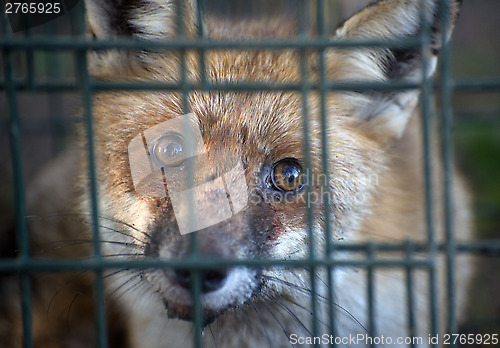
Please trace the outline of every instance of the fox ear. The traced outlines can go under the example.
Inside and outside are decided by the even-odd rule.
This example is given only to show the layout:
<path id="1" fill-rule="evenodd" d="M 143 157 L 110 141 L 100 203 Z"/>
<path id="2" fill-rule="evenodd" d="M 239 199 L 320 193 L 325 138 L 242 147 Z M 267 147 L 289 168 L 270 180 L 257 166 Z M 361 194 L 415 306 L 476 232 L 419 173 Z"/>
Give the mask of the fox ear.
<path id="1" fill-rule="evenodd" d="M 195 0 L 85 0 L 89 34 L 98 39 L 113 39 L 123 37 L 139 39 L 153 39 L 160 40 L 176 37 L 180 31 L 187 37 L 192 37 L 196 34 L 195 9 Z M 175 59 L 175 52 L 157 54 L 152 50 L 146 50 L 131 51 L 111 49 L 102 51 L 94 51 L 89 54 L 91 73 L 94 77 L 104 78 L 109 77 L 117 78 L 128 74 L 137 76 L 143 73 L 150 74 L 153 67 L 157 66 L 158 59 Z M 179 12 L 183 17 L 179 24 L 178 18 Z M 184 27 L 179 31 L 178 24 Z M 175 66 L 172 60 L 170 66 Z M 176 8 L 179 3 L 181 8 Z"/>
<path id="2" fill-rule="evenodd" d="M 134 37 L 144 39 L 160 39 L 164 38 L 175 37 L 179 31 L 177 27 L 177 14 L 182 12 L 183 16 L 184 33 L 188 36 L 195 34 L 195 12 L 194 8 L 195 4 L 194 0 L 85 0 L 88 21 L 91 34 L 100 39 L 106 39 L 118 37 Z M 178 2 L 182 6 L 181 11 L 176 10 Z"/>
<path id="3" fill-rule="evenodd" d="M 428 47 L 382 48 L 363 47 L 350 50 L 336 50 L 326 57 L 330 78 L 335 80 L 368 81 L 389 82 L 396 79 L 418 82 L 423 79 L 423 62 L 427 60 L 426 71 L 427 77 L 434 73 L 438 54 L 443 45 L 449 38 L 459 11 L 461 0 L 380 0 L 357 13 L 344 23 L 336 32 L 335 37 L 339 39 L 364 40 L 373 41 L 405 39 L 415 37 L 427 29 L 430 33 L 430 42 Z M 387 93 L 367 92 L 363 93 L 347 92 L 347 111 L 354 117 L 373 122 L 369 125 L 376 134 L 386 138 L 398 138 L 403 132 L 408 120 L 417 104 L 419 94 L 419 90 L 404 90 Z M 447 25 L 443 26 L 445 16 Z"/>

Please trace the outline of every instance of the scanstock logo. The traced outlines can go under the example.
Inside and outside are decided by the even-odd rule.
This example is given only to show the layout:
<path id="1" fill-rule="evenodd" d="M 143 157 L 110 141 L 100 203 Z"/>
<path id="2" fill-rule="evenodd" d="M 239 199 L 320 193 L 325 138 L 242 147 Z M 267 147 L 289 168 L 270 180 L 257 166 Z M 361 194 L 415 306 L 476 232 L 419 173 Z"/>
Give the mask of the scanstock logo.
<path id="1" fill-rule="evenodd" d="M 128 147 L 129 160 L 133 183 L 136 191 L 141 195 L 148 197 L 164 197 L 168 195 L 173 207 L 180 233 L 185 234 L 203 229 L 228 219 L 243 209 L 248 204 L 248 191 L 243 166 L 240 158 L 233 153 L 226 151 L 209 151 L 203 141 L 199 127 L 193 114 L 187 114 L 161 123 L 150 128 L 133 138 Z M 222 168 L 223 173 L 215 173 L 214 168 Z"/>

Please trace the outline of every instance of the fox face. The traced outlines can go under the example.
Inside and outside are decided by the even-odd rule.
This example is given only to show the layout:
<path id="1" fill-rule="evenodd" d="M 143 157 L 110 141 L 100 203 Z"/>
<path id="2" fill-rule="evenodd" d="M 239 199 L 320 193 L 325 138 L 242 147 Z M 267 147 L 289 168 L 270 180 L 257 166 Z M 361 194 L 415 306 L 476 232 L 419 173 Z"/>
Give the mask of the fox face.
<path id="1" fill-rule="evenodd" d="M 287 260 L 305 258 L 309 251 L 309 236 L 306 210 L 312 203 L 319 208 L 326 193 L 325 178 L 321 173 L 321 152 L 312 154 L 312 169 L 307 171 L 303 146 L 303 130 L 300 111 L 300 96 L 289 94 L 256 94 L 224 96 L 198 93 L 193 95 L 191 105 L 203 99 L 202 106 L 213 108 L 225 116 L 210 111 L 193 108 L 195 126 L 200 128 L 208 158 L 193 159 L 194 180 L 199 183 L 210 183 L 224 176 L 225 185 L 214 185 L 194 194 L 195 215 L 202 220 L 220 214 L 229 191 L 233 207 L 237 197 L 243 196 L 244 206 L 239 212 L 220 222 L 196 231 L 199 253 L 204 257 L 234 260 L 263 259 Z M 128 142 L 121 139 L 119 148 L 110 149 L 106 166 L 120 170 L 108 172 L 110 182 L 125 181 L 119 186 L 106 185 L 102 190 L 103 202 L 102 209 L 119 222 L 108 227 L 113 230 L 126 231 L 129 238 L 117 233 L 115 241 L 125 243 L 124 247 L 110 247 L 109 254 L 130 254 L 130 243 L 135 244 L 140 257 L 181 260 L 190 256 L 192 235 L 181 233 L 178 213 L 171 197 L 180 181 L 185 181 L 187 170 L 176 166 L 167 169 L 176 171 L 167 182 L 163 197 L 149 197 L 138 194 L 129 171 L 129 154 L 124 150 Z M 341 239 L 353 234 L 368 209 L 371 194 L 376 188 L 376 178 L 383 165 L 380 154 L 381 150 L 370 138 L 332 131 L 335 140 L 330 143 L 339 154 L 332 160 L 331 167 L 338 174 L 330 188 L 335 193 L 326 197 L 336 209 L 331 223 L 335 226 L 332 238 Z M 209 322 L 229 309 L 243 305 L 256 295 L 284 285 L 269 281 L 275 276 L 275 270 L 266 271 L 249 267 L 237 267 L 224 269 L 209 269 L 201 276 L 205 319 Z M 184 270 L 170 270 L 156 269 L 140 273 L 145 282 L 161 295 L 170 316 L 183 319 L 191 319 L 190 271 Z M 323 255 L 325 242 L 323 232 L 325 216 L 318 210 L 314 217 L 317 222 L 314 227 L 316 252 Z M 109 102 L 115 96 L 105 95 L 106 104 L 96 103 L 96 114 L 109 116 L 117 111 L 108 109 Z M 120 112 L 133 113 L 139 99 L 134 97 L 131 106 L 119 101 Z M 262 124 L 254 124 L 255 106 L 269 103 L 259 119 Z M 155 156 L 155 148 L 165 138 L 163 134 L 149 146 L 151 156 Z M 156 99 L 155 103 L 164 104 L 176 96 L 167 94 Z M 167 140 L 167 145 L 181 152 L 179 140 Z M 350 122 L 344 122 L 340 117 L 333 121 L 340 127 L 348 127 Z M 238 180 L 244 180 L 243 191 L 233 191 Z M 155 111 L 140 107 L 146 113 L 140 118 L 148 119 Z M 154 121 L 136 130 L 140 132 L 156 125 Z M 241 171 L 230 173 L 235 163 L 241 163 Z M 181 205 L 181 213 L 190 210 L 187 203 Z M 114 127 L 132 131 L 116 122 Z M 96 119 L 99 137 L 102 128 Z M 171 120 L 180 113 L 171 112 Z M 236 110 L 232 107 L 235 103 L 241 106 Z M 319 146 L 318 138 L 312 140 Z M 144 103 L 151 107 L 151 100 Z"/>
<path id="2" fill-rule="evenodd" d="M 177 346 L 189 339 L 194 308 L 192 288 L 199 288 L 203 326 L 221 332 L 219 339 L 206 340 L 206 344 L 227 348 L 236 344 L 289 346 L 291 334 L 311 336 L 311 286 L 316 287 L 320 332 L 333 332 L 338 336 L 365 332 L 368 319 L 365 270 L 279 266 L 283 260 L 306 260 L 312 252 L 322 260 L 341 256 L 326 253 L 326 228 L 330 229 L 330 241 L 364 242 L 371 239 L 388 241 L 425 238 L 419 129 L 412 119 L 421 93 L 416 89 L 383 92 L 371 90 L 324 92 L 318 90 L 244 91 L 204 90 L 201 83 L 203 65 L 207 82 L 219 85 L 257 82 L 300 85 L 304 80 L 317 82 L 323 73 L 328 82 L 389 82 L 400 79 L 417 83 L 433 74 L 439 49 L 448 38 L 458 11 L 458 1 L 449 1 L 446 28 L 439 21 L 441 8 L 438 1 L 381 0 L 350 18 L 331 37 L 336 40 L 384 40 L 412 38 L 427 24 L 432 39 L 427 47 L 327 49 L 322 57 L 316 52 L 302 53 L 293 49 L 207 49 L 203 57 L 195 50 L 176 51 L 147 49 L 133 53 L 114 50 L 93 53 L 90 58 L 93 77 L 106 81 L 183 83 L 192 86 L 185 91 L 116 91 L 96 93 L 93 105 L 96 141 L 103 251 L 109 257 L 130 260 L 174 260 L 179 266 L 168 268 L 129 269 L 116 272 L 109 284 L 110 293 L 129 287 L 120 298 L 132 345 Z M 273 18 L 265 29 L 261 20 L 238 23 L 208 17 L 197 24 L 195 5 L 183 0 L 180 11 L 172 1 L 133 1 L 122 4 L 87 0 L 86 4 L 91 33 L 99 39 L 130 38 L 169 40 L 181 35 L 190 40 L 196 38 L 198 26 L 204 25 L 207 36 L 213 39 L 270 38 L 295 38 L 298 28 L 293 18 Z M 377 302 L 382 304 L 376 315 L 381 335 L 405 336 L 405 301 L 404 278 L 397 271 L 377 280 Z M 336 331 L 328 327 L 328 305 L 323 302 L 332 292 L 337 299 L 335 311 L 340 318 Z M 214 264 L 200 269 L 197 276 L 181 263 L 192 261 L 193 254 Z M 242 265 L 241 260 L 269 260 L 277 262 L 275 266 Z M 427 309 L 420 309 L 420 334 L 427 333 Z M 134 169 L 140 156 L 147 164 L 140 175 Z M 327 288 L 330 271 L 337 289 Z M 426 291 L 418 294 L 418 303 L 426 302 Z M 467 235 L 467 217 L 457 217 L 465 222 L 463 235 Z M 182 31 L 177 27 L 179 13 L 182 17 Z M 159 127 L 176 121 L 178 126 Z M 137 177 L 150 179 L 138 183 Z"/>

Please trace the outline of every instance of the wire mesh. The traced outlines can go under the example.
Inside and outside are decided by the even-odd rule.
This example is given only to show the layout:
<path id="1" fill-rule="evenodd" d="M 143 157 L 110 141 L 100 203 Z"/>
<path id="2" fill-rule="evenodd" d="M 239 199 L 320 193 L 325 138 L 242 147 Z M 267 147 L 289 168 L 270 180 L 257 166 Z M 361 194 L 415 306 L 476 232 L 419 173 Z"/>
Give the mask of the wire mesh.
<path id="1" fill-rule="evenodd" d="M 484 242 L 463 243 L 455 241 L 453 236 L 452 179 L 453 158 L 452 123 L 452 96 L 454 92 L 464 90 L 478 92 L 500 90 L 500 80 L 453 79 L 450 69 L 451 51 L 444 46 L 440 59 L 440 80 L 426 79 L 421 83 L 395 81 L 390 83 L 344 82 L 331 82 L 326 79 L 324 51 L 333 48 L 345 49 L 357 47 L 392 47 L 396 48 L 425 47 L 430 41 L 430 27 L 425 28 L 419 36 L 408 40 L 356 41 L 338 41 L 329 39 L 325 30 L 324 1 L 318 0 L 315 15 L 318 36 L 314 38 L 308 37 L 306 27 L 307 1 L 299 1 L 299 36 L 292 40 L 212 40 L 205 37 L 202 25 L 198 27 L 197 38 L 191 39 L 184 36 L 182 6 L 177 7 L 179 37 L 170 41 L 99 40 L 92 41 L 85 38 L 83 2 L 77 8 L 80 31 L 78 36 L 70 38 L 32 37 L 28 29 L 25 36 L 14 38 L 7 27 L 0 39 L 4 74 L 0 84 L 0 91 L 6 95 L 9 121 L 8 125 L 12 163 L 16 224 L 19 253 L 17 259 L 0 259 L 0 273 L 16 272 L 20 275 L 24 347 L 33 347 L 31 289 L 30 274 L 56 270 L 91 270 L 95 273 L 96 309 L 96 326 L 99 348 L 108 346 L 103 274 L 107 269 L 134 268 L 181 268 L 190 270 L 193 276 L 192 289 L 194 308 L 194 342 L 197 347 L 202 346 L 201 271 L 231 265 L 243 265 L 251 267 L 304 267 L 311 271 L 312 336 L 318 336 L 317 298 L 315 269 L 328 269 L 327 287 L 332 289 L 335 285 L 331 270 L 342 267 L 361 267 L 367 270 L 368 284 L 366 296 L 369 300 L 367 328 L 370 336 L 376 336 L 374 270 L 386 267 L 398 267 L 405 270 L 408 302 L 408 328 L 411 335 L 416 332 L 415 301 L 413 273 L 415 269 L 427 270 L 429 279 L 431 334 L 436 335 L 441 329 L 438 324 L 440 311 L 448 312 L 447 333 L 458 333 L 454 284 L 454 264 L 457 253 L 485 253 L 500 254 L 500 243 Z M 322 258 L 316 255 L 313 229 L 314 207 L 307 209 L 308 233 L 310 249 L 307 258 L 302 260 L 205 260 L 197 252 L 196 234 L 192 233 L 193 256 L 187 260 L 163 260 L 113 261 L 103 259 L 100 242 L 98 181 L 95 157 L 94 130 L 92 100 L 96 92 L 114 90 L 171 91 L 181 92 L 184 114 L 189 112 L 189 92 L 196 91 L 242 92 L 247 91 L 296 91 L 302 95 L 305 167 L 311 169 L 308 96 L 313 92 L 319 91 L 322 129 L 326 128 L 328 112 L 326 94 L 332 91 L 385 91 L 407 90 L 416 88 L 422 89 L 421 107 L 424 135 L 425 175 L 427 240 L 424 244 L 408 241 L 400 243 L 370 243 L 354 244 L 332 242 L 328 218 L 325 226 L 326 242 L 326 255 L 334 255 L 335 251 L 363 252 L 367 258 L 360 260 L 339 260 L 334 257 Z M 22 135 L 18 107 L 18 92 L 45 92 L 54 93 L 75 91 L 81 94 L 84 108 L 84 121 L 88 148 L 90 207 L 92 225 L 94 256 L 92 260 L 39 260 L 31 258 L 26 216 L 26 196 L 22 160 Z M 213 50 L 234 50 L 273 49 L 279 50 L 294 49 L 300 53 L 301 83 L 229 83 L 219 84 L 208 81 L 206 74 L 206 52 Z M 180 54 L 180 81 L 172 83 L 162 82 L 135 83 L 94 81 L 90 76 L 86 58 L 88 52 L 113 48 L 127 50 L 178 50 Z M 441 105 L 441 129 L 443 178 L 446 239 L 442 245 L 436 239 L 435 224 L 433 166 L 432 149 L 434 145 L 432 101 L 435 94 L 439 94 Z M 38 81 L 33 55 L 40 51 L 70 52 L 74 54 L 79 77 L 76 82 L 52 81 Z M 436 263 L 438 255 L 445 252 L 447 271 L 447 308 L 439 308 Z M 196 50 L 200 61 L 200 82 L 191 82 L 187 77 L 186 50 Z M 306 54 L 312 50 L 318 53 L 320 77 L 318 81 L 309 81 Z M 13 52 L 23 52 L 26 56 L 26 79 L 16 79 L 14 75 Z M 321 140 L 323 170 L 328 179 L 328 141 L 324 131 Z M 376 253 L 385 251 L 403 251 L 403 257 L 397 260 L 376 258 Z M 333 301 L 334 294 L 329 292 L 329 326 L 334 329 L 337 323 Z M 203 5 L 201 1 L 197 8 L 198 22 L 203 15 Z M 448 2 L 443 0 L 440 4 L 443 14 L 447 13 Z M 330 215 L 332 207 L 324 203 L 325 216 Z M 425 253 L 425 258 L 415 258 L 416 252 Z M 445 15 L 441 20 L 445 28 L 449 19 Z M 430 64 L 423 59 L 424 73 Z M 328 196 L 329 188 L 325 186 L 324 194 Z"/>

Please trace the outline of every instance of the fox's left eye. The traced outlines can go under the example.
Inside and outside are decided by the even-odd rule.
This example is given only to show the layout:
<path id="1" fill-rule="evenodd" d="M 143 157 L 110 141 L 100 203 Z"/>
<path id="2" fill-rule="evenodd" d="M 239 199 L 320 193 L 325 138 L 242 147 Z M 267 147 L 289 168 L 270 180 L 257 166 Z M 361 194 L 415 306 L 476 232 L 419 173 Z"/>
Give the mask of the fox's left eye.
<path id="1" fill-rule="evenodd" d="M 274 165 L 271 174 L 271 181 L 275 189 L 282 191 L 296 191 L 303 187 L 304 184 L 303 171 L 301 166 L 297 160 L 291 158 L 288 158 L 281 160 Z"/>

